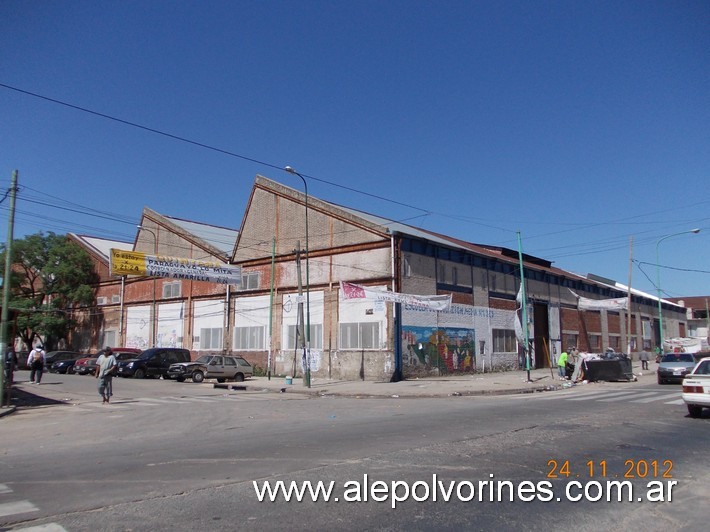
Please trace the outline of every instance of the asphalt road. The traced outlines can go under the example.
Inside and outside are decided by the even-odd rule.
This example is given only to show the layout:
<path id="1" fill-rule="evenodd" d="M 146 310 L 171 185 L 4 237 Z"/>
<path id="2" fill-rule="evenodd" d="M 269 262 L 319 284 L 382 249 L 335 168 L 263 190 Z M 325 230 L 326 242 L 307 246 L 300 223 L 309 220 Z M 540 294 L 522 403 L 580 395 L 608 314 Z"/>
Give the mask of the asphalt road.
<path id="1" fill-rule="evenodd" d="M 43 530 L 91 531 L 220 530 L 462 530 L 684 530 L 706 530 L 710 473 L 705 450 L 710 418 L 691 419 L 679 401 L 680 387 L 623 383 L 530 395 L 412 399 L 307 398 L 297 395 L 216 390 L 208 386 L 152 380 L 118 379 L 112 406 L 102 406 L 91 377 L 49 375 L 42 384 L 68 403 L 24 409 L 0 420 L 0 526 L 11 530 L 43 525 Z M 332 501 L 259 502 L 255 488 L 276 481 L 333 482 Z M 584 501 L 584 494 L 596 499 L 609 481 L 628 481 L 633 488 L 632 502 Z M 648 482 L 660 482 L 667 502 L 646 501 Z M 491 500 L 491 482 L 501 481 L 503 501 Z M 583 499 L 571 503 L 566 496 Z"/>

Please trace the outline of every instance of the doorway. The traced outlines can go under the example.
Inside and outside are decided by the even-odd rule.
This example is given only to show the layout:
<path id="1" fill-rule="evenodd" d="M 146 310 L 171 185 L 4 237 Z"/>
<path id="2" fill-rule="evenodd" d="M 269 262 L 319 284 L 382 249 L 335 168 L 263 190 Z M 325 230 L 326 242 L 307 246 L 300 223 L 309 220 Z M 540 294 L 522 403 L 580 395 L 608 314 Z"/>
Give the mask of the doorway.
<path id="1" fill-rule="evenodd" d="M 541 368 L 550 367 L 548 352 L 550 343 L 549 338 L 549 320 L 548 305 L 545 303 L 534 303 L 534 354 L 535 358 L 534 365 L 535 368 Z"/>

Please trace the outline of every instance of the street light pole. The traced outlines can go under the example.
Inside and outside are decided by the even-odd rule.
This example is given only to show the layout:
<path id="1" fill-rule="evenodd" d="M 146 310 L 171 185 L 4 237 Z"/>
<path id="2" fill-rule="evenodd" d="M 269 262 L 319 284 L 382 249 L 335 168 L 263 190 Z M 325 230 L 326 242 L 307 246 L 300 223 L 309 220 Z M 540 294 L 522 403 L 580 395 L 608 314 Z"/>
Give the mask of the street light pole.
<path id="1" fill-rule="evenodd" d="M 286 166 L 284 170 L 301 178 L 304 184 L 305 200 L 305 250 L 306 272 L 306 330 L 305 334 L 306 350 L 306 365 L 304 373 L 304 382 L 307 387 L 311 387 L 310 352 L 310 294 L 309 271 L 309 265 L 308 210 L 308 188 L 306 178 L 290 166 Z"/>
<path id="2" fill-rule="evenodd" d="M 151 337 L 152 347 L 156 347 L 156 327 L 157 323 L 156 306 L 156 279 L 153 275 L 152 307 L 151 324 Z M 136 226 L 142 230 L 144 230 L 152 234 L 154 241 L 154 255 L 157 256 L 157 235 L 153 230 L 141 225 Z"/>
<path id="3" fill-rule="evenodd" d="M 660 272 L 660 261 L 659 246 L 662 241 L 672 237 L 689 233 L 696 234 L 700 232 L 699 228 L 684 231 L 664 236 L 657 241 L 656 248 L 657 283 L 656 283 L 658 298 L 658 308 L 659 330 L 660 341 L 659 344 L 659 354 L 663 355 L 664 347 L 663 348 L 664 339 L 663 328 L 661 295 Z"/>

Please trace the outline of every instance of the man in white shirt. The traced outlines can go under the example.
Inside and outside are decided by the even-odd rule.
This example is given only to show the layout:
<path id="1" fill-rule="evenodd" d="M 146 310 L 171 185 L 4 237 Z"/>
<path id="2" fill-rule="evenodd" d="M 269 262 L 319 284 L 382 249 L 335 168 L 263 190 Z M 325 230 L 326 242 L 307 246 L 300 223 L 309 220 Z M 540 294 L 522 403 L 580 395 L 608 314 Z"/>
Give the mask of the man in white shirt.
<path id="1" fill-rule="evenodd" d="M 27 364 L 31 371 L 30 378 L 30 384 L 40 384 L 44 368 L 46 355 L 41 345 L 37 345 L 30 353 L 27 360 Z"/>
<path id="2" fill-rule="evenodd" d="M 97 363 L 96 376 L 99 380 L 98 387 L 98 391 L 103 399 L 103 404 L 108 404 L 112 395 L 112 383 L 113 377 L 117 369 L 117 361 L 110 348 L 108 347 L 98 356 Z"/>

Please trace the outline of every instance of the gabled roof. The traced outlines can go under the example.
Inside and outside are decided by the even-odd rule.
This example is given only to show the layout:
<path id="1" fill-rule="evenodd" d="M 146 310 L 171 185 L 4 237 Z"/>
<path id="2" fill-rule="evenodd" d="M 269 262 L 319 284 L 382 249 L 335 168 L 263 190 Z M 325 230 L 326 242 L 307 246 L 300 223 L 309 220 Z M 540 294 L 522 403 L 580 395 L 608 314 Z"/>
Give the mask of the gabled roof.
<path id="1" fill-rule="evenodd" d="M 133 244 L 127 242 L 112 240 L 84 235 L 79 235 L 72 233 L 68 234 L 80 243 L 89 251 L 94 253 L 99 258 L 107 263 L 109 262 L 110 256 L 110 249 L 113 248 L 128 251 L 133 251 Z"/>
<path id="2" fill-rule="evenodd" d="M 147 207 L 144 207 L 140 224 L 144 224 L 146 219 L 150 220 L 166 229 L 179 235 L 204 251 L 206 255 L 212 256 L 224 261 L 229 261 L 239 234 L 238 230 L 226 228 L 214 225 L 163 215 Z M 139 224 L 139 233 L 141 228 Z"/>
<path id="3" fill-rule="evenodd" d="M 199 238 L 220 251 L 226 256 L 230 255 L 232 251 L 238 235 L 238 230 L 192 221 L 184 220 L 168 216 L 163 216 L 167 219 L 187 232 Z"/>
<path id="4" fill-rule="evenodd" d="M 364 226 L 367 226 L 384 234 L 396 234 L 429 241 L 433 243 L 467 251 L 513 264 L 518 264 L 518 251 L 506 248 L 476 244 L 412 226 L 377 215 L 329 202 L 309 195 L 308 199 L 309 205 L 317 205 L 343 218 L 348 218 L 352 221 L 356 220 Z M 584 277 L 552 266 L 550 261 L 529 255 L 523 254 L 524 264 L 529 267 L 534 266 L 538 269 L 580 280 L 588 280 Z M 277 192 L 287 190 L 289 195 L 304 198 L 305 194 L 298 190 L 261 176 L 257 175 L 256 184 L 264 188 L 269 188 Z"/>

